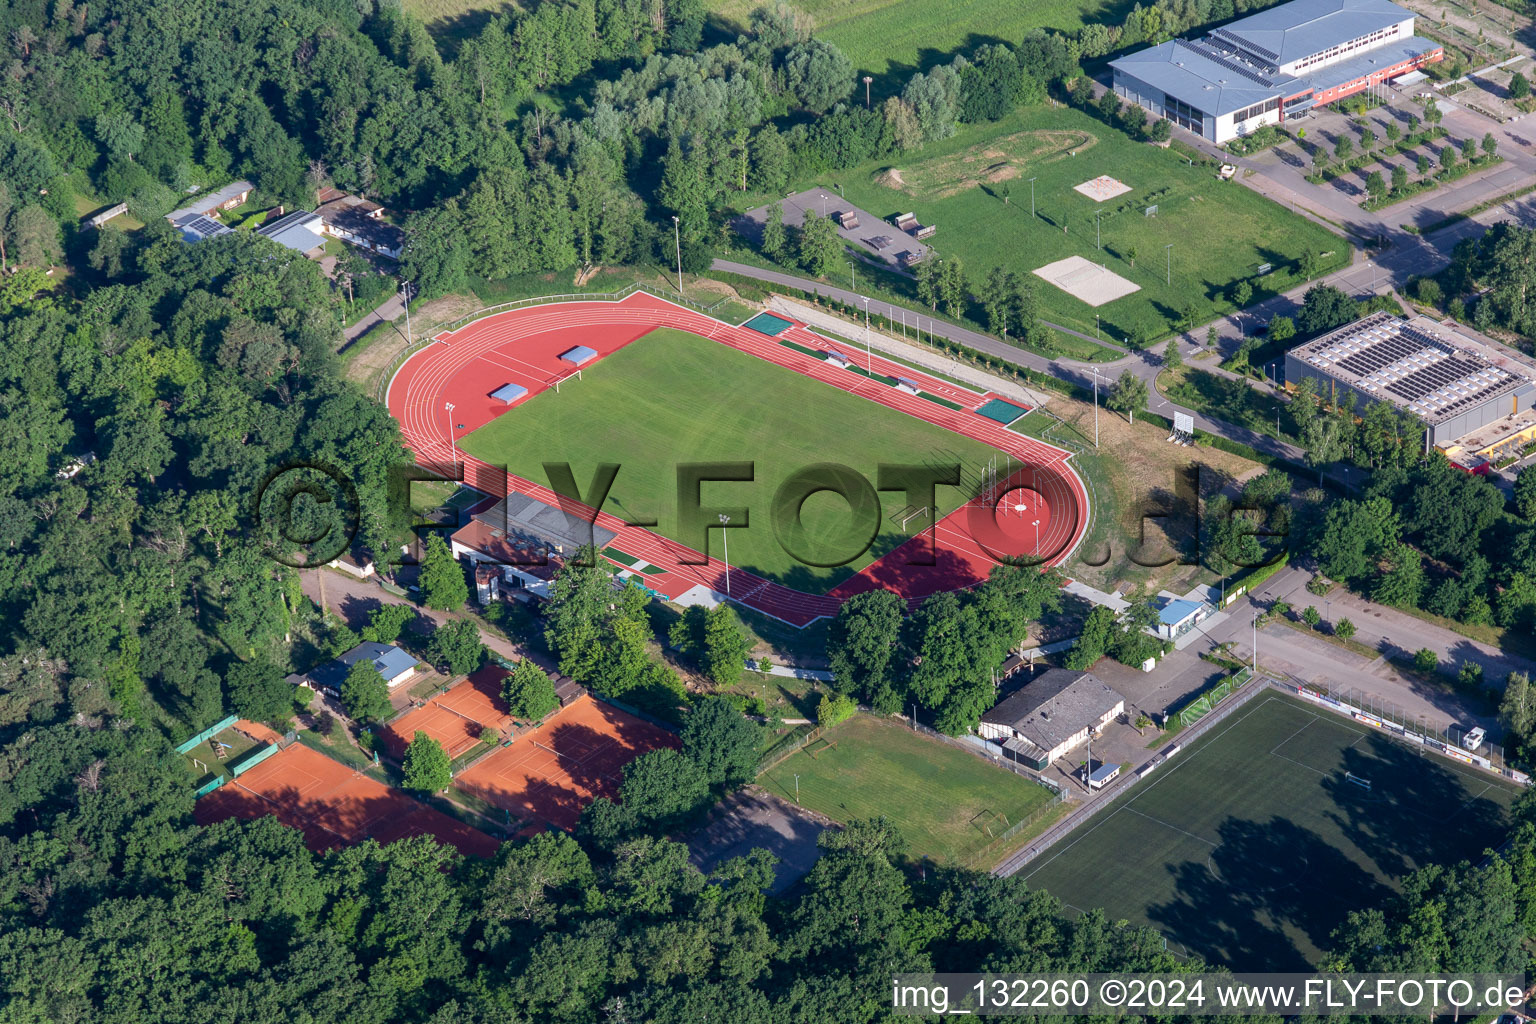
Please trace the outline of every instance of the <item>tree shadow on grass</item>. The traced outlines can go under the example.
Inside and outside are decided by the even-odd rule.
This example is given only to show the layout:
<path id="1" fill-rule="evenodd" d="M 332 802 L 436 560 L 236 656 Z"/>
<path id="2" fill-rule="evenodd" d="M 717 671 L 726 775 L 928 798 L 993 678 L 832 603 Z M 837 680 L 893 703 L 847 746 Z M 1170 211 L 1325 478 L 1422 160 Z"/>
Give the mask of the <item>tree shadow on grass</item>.
<path id="1" fill-rule="evenodd" d="M 1390 891 L 1322 837 L 1277 816 L 1266 822 L 1230 818 L 1218 827 L 1219 842 L 1206 863 L 1189 861 L 1169 867 L 1177 888 L 1172 900 L 1148 908 L 1148 918 L 1169 936 L 1209 962 L 1242 968 L 1263 965 L 1269 970 L 1306 969 L 1318 951 L 1328 949 L 1332 932 L 1344 921 L 1349 910 L 1374 905 L 1390 895 Z M 1302 949 L 1285 928 L 1297 931 L 1312 948 Z"/>
<path id="2" fill-rule="evenodd" d="M 1485 786 L 1476 779 L 1466 780 L 1434 756 L 1379 735 L 1369 735 L 1344 751 L 1340 770 L 1324 779 L 1321 785 L 1335 805 L 1329 816 L 1387 877 L 1399 878 L 1429 863 L 1449 863 L 1481 855 L 1485 846 L 1496 846 L 1510 823 L 1507 808 L 1479 791 Z M 1346 777 L 1345 773 L 1370 782 L 1369 790 Z"/>

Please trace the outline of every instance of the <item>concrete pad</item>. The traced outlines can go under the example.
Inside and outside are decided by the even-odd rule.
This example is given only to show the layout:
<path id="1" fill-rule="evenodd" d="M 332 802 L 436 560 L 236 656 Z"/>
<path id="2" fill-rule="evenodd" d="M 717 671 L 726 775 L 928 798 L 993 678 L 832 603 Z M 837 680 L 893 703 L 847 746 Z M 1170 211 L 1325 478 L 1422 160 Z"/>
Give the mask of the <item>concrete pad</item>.
<path id="1" fill-rule="evenodd" d="M 1033 273 L 1091 306 L 1097 307 L 1140 290 L 1138 285 L 1080 256 L 1073 256 L 1036 269 Z"/>
<path id="2" fill-rule="evenodd" d="M 1074 190 L 1098 202 L 1102 202 L 1126 193 L 1132 191 L 1130 187 L 1112 177 L 1104 175 L 1074 186 Z"/>

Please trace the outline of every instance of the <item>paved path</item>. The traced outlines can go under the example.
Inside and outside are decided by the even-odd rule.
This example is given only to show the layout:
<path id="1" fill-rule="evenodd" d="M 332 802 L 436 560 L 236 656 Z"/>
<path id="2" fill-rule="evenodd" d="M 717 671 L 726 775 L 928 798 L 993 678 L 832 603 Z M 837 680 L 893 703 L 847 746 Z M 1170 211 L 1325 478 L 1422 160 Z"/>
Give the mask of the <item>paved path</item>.
<path id="1" fill-rule="evenodd" d="M 429 620 L 435 628 L 456 620 L 471 617 L 464 613 L 450 613 L 426 608 L 405 597 L 391 594 L 372 578 L 361 580 L 336 570 L 320 568 L 300 571 L 302 592 L 310 599 L 337 612 L 354 631 L 367 625 L 370 611 L 383 604 L 400 604 L 412 606 L 420 616 Z M 480 632 L 482 641 L 489 650 L 510 661 L 532 656 L 537 661 L 541 660 L 523 648 L 481 627 Z M 548 672 L 555 669 L 554 662 L 545 660 L 541 664 Z"/>
<path id="2" fill-rule="evenodd" d="M 348 344 L 366 333 L 375 326 L 384 323 L 392 322 L 403 315 L 404 309 L 401 293 L 397 291 L 378 306 L 344 331 L 344 336 Z"/>
<path id="3" fill-rule="evenodd" d="M 1131 353 L 1112 363 L 1087 364 L 1065 357 L 1050 358 L 1009 344 L 976 330 L 932 319 L 926 311 L 916 310 L 871 297 L 868 304 L 871 314 L 914 325 L 920 330 L 1017 365 L 1024 366 L 1086 388 L 1093 388 L 1096 370 L 1099 383 L 1108 385 L 1126 368 L 1151 383 L 1163 364 L 1155 350 Z M 1234 440 L 1270 455 L 1297 462 L 1305 461 L 1304 450 L 1248 428 L 1237 426 L 1175 404 L 1151 388 L 1150 410 L 1171 419 L 1173 411 L 1190 413 L 1198 429 Z M 795 289 L 823 295 L 863 307 L 866 297 L 847 290 L 789 274 L 717 259 L 712 268 Z"/>
<path id="4" fill-rule="evenodd" d="M 868 331 L 823 309 L 775 293 L 769 296 L 768 306 L 770 310 L 785 313 L 811 326 L 837 334 L 852 341 L 866 343 L 874 348 L 968 384 L 984 393 L 988 391 L 1020 400 L 1034 408 L 1047 404 L 1050 396 L 968 364 L 959 364 L 954 358 L 929 347 L 895 337 L 873 327 Z"/>

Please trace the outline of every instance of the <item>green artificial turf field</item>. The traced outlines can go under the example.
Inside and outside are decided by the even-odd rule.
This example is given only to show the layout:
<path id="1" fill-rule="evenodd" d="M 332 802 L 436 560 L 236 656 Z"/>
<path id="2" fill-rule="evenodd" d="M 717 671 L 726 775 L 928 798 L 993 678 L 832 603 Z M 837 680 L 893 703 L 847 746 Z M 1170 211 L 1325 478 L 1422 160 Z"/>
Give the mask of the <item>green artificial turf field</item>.
<path id="1" fill-rule="evenodd" d="M 960 256 L 973 287 L 978 289 L 994 265 L 1016 271 L 1034 283 L 1042 318 L 1091 334 L 1097 327 L 1105 338 L 1121 342 L 1139 329 L 1152 338 L 1166 334 L 1186 304 L 1192 302 L 1200 322 L 1231 309 L 1224 296 L 1238 279 L 1249 279 L 1258 296 L 1298 285 L 1294 262 L 1306 251 L 1318 257 L 1318 274 L 1346 264 L 1350 248 L 1344 240 L 1235 182 L 1217 181 L 1213 167 L 1187 164 L 1176 152 L 1133 140 L 1074 109 L 1030 107 L 991 125 L 967 127 L 948 140 L 839 176 L 847 199 L 882 218 L 909 211 L 939 230 L 930 241 L 941 256 Z M 1036 268 L 1070 256 L 1082 256 L 1135 283 L 1140 290 L 1095 308 L 1032 274 Z M 1073 187 L 1105 174 L 1129 186 L 1132 191 L 1100 203 L 1075 191 Z M 1030 178 L 1034 178 L 1035 215 L 1032 219 Z M 1275 268 L 1264 277 L 1256 276 L 1265 262 Z M 1096 212 L 1103 249 L 1096 248 Z"/>
<path id="2" fill-rule="evenodd" d="M 1053 893 L 1074 909 L 1102 906 L 1110 917 L 1150 925 L 1165 934 L 1170 946 L 1240 970 L 1300 970 L 1315 964 L 1349 911 L 1381 905 L 1404 875 L 1421 866 L 1475 858 L 1501 841 L 1514 791 L 1489 775 L 1416 751 L 1365 726 L 1272 692 L 1263 692 L 1167 763 L 1120 801 L 1028 866 L 1028 884 Z M 1346 772 L 1371 781 L 1369 791 L 1344 778 Z"/>
<path id="3" fill-rule="evenodd" d="M 922 464 L 935 460 L 978 466 L 996 453 L 987 446 L 702 337 L 674 329 L 660 329 L 585 368 L 582 380 L 538 395 L 462 439 L 466 452 L 529 479 L 545 482 L 544 462 L 568 461 L 580 486 L 587 487 L 598 462 L 617 462 L 621 467 L 604 510 L 632 521 L 655 517 L 657 533 L 698 547 L 698 539 L 681 536 L 677 524 L 677 465 L 688 462 L 754 461 L 754 483 L 703 483 L 700 505 L 748 507 L 751 525 L 729 530 L 729 563 L 808 592 L 825 591 L 909 538 L 888 517 L 906 504 L 902 492 L 881 492 L 880 532 L 870 550 L 844 567 L 810 568 L 781 548 L 770 519 L 774 491 L 795 472 L 818 463 L 843 463 L 875 483 L 879 463 Z M 808 540 L 815 552 L 854 551 L 847 501 L 825 491 L 809 498 L 801 509 Z M 960 488 L 938 487 L 941 517 L 964 500 Z M 725 556 L 720 529 L 710 530 L 710 554 Z"/>
<path id="4" fill-rule="evenodd" d="M 994 864 L 1008 849 L 1015 849 L 1049 824 L 1043 819 L 1002 844 L 1001 833 L 1033 814 L 1048 814 L 1054 793 L 971 754 L 887 721 L 861 714 L 826 731 L 821 738 L 759 776 L 758 783 L 789 801 L 796 799 L 795 775 L 799 776 L 799 804 L 841 822 L 884 815 L 896 824 L 907 843 L 907 854 L 914 859 L 926 856 L 943 863 L 961 863 L 981 855 Z"/>

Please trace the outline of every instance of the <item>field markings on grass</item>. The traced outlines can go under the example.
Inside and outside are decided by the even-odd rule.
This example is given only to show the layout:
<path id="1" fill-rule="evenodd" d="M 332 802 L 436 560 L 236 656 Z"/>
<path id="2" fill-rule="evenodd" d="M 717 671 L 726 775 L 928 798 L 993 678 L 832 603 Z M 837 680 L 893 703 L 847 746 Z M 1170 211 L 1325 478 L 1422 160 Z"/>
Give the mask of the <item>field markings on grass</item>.
<path id="1" fill-rule="evenodd" d="M 1279 748 L 1290 742 L 1313 725 L 1320 718 L 1313 713 L 1312 720 L 1306 723 L 1294 733 L 1279 742 L 1270 750 L 1269 754 L 1296 765 L 1301 768 L 1315 773 L 1325 778 L 1331 774 L 1284 755 L 1278 753 Z M 1347 749 L 1352 748 L 1355 744 L 1352 742 Z M 1358 742 L 1358 736 L 1355 742 Z"/>
<path id="2" fill-rule="evenodd" d="M 1274 698 L 1270 697 L 1257 703 L 1256 707 L 1248 710 L 1230 719 L 1228 725 L 1199 738 L 1203 748 L 1181 757 L 1171 768 L 1160 767 L 1157 777 L 1150 782 L 1135 787 L 1134 791 L 1122 789 L 1111 798 L 1118 800 L 1124 793 L 1133 793 L 1124 803 L 1093 823 L 1083 834 L 1046 860 L 1037 862 L 1040 866 L 1025 876 L 1026 882 L 1063 853 L 1107 824 L 1123 811 L 1129 809 L 1129 802 L 1148 792 L 1167 779 L 1201 753 L 1210 741 L 1228 731 Z"/>
<path id="3" fill-rule="evenodd" d="M 1189 832 L 1153 815 L 1149 815 L 1134 808 L 1127 806 L 1125 810 L 1205 844 L 1215 849 L 1219 844 Z"/>
<path id="4" fill-rule="evenodd" d="M 971 468 L 1007 455 L 991 446 L 879 403 L 870 391 L 877 384 L 846 391 L 812 374 L 802 374 L 694 332 L 662 327 L 590 367 L 577 399 L 545 390 L 527 400 L 517 421 L 498 417 L 460 438 L 459 445 L 467 452 L 527 476 L 545 461 L 569 461 L 581 479 L 586 467 L 602 460 L 643 467 L 686 461 L 754 457 L 757 478 L 739 494 L 768 513 L 770 488 L 803 466 L 830 459 L 848 464 L 872 478 L 880 461 L 952 459 Z M 738 530 L 730 544 L 733 564 L 769 578 L 809 575 L 796 589 L 826 592 L 911 538 L 889 524 L 896 500 L 882 495 L 878 534 L 870 549 L 844 567 L 805 570 L 778 546 L 769 515 L 751 517 L 756 530 Z M 654 532 L 679 544 L 675 482 L 671 473 L 624 477 L 625 504 L 661 520 Z M 848 536 L 850 517 L 846 507 L 817 495 L 802 508 L 802 521 L 813 543 L 834 544 Z M 939 491 L 941 517 L 966 504 L 969 496 L 959 487 Z M 613 431 L 615 410 L 626 409 L 628 428 Z M 694 401 L 679 403 L 678 396 L 692 394 Z"/>

